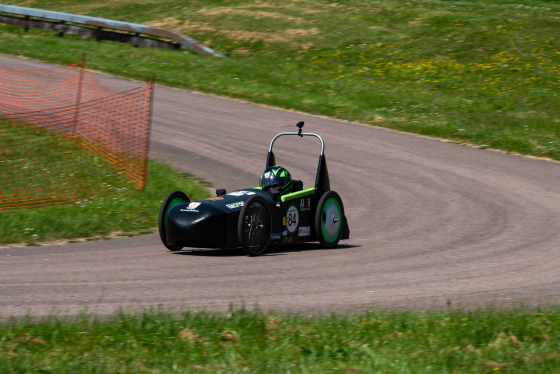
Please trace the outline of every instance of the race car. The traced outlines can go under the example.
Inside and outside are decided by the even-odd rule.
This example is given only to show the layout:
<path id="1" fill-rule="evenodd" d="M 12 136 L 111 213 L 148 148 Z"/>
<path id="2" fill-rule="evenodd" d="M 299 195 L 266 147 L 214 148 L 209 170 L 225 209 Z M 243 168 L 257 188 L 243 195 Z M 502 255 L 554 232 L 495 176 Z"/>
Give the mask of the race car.
<path id="1" fill-rule="evenodd" d="M 198 248 L 217 248 L 232 249 L 241 247 L 248 256 L 262 255 L 269 246 L 315 242 L 319 242 L 321 246 L 329 248 L 336 247 L 340 240 L 348 239 L 350 233 L 342 201 L 338 193 L 331 190 L 326 160 L 324 152 L 325 146 L 323 139 L 317 134 L 303 132 L 303 121 L 297 124 L 298 132 L 284 132 L 276 134 L 270 142 L 265 171 L 261 176 L 259 186 L 228 192 L 223 189 L 216 190 L 216 196 L 192 202 L 186 194 L 180 191 L 171 192 L 164 200 L 160 209 L 158 222 L 161 241 L 169 251 L 178 251 L 185 247 Z M 319 139 L 321 147 L 314 187 L 304 189 L 301 181 L 292 179 L 290 173 L 284 168 L 277 165 L 273 147 L 276 140 L 282 136 L 311 137 Z"/>

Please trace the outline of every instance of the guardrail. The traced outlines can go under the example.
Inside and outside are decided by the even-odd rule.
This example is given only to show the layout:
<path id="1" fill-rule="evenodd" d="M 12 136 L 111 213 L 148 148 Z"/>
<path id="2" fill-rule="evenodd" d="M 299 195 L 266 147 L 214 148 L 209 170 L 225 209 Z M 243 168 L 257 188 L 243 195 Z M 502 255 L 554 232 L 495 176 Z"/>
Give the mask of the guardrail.
<path id="1" fill-rule="evenodd" d="M 36 28 L 57 31 L 61 37 L 66 33 L 90 37 L 99 40 L 109 40 L 128 43 L 137 46 L 152 48 L 178 48 L 182 46 L 202 55 L 211 55 L 219 57 L 226 57 L 224 53 L 217 52 L 179 31 L 144 25 L 107 19 L 32 8 L 0 4 L 0 22 L 26 28 Z"/>

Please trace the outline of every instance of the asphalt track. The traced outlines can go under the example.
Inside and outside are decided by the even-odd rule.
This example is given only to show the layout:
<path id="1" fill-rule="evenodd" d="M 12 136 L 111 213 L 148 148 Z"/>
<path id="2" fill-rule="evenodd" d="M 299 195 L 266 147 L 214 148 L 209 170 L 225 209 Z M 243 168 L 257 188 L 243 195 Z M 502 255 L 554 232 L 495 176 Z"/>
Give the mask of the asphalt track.
<path id="1" fill-rule="evenodd" d="M 560 163 L 468 147 L 414 135 L 158 86 L 155 97 L 151 154 L 227 190 L 257 185 L 257 178 L 265 164 L 269 142 L 277 132 L 296 130 L 295 124 L 303 119 L 306 131 L 319 133 L 324 138 L 332 188 L 342 196 L 352 236 L 337 249 L 325 250 L 313 245 L 274 249 L 259 257 L 249 258 L 236 251 L 206 250 L 167 253 L 156 234 L 100 241 L 33 247 L 4 247 L 0 249 L 0 317 L 18 316 L 73 315 L 83 311 L 104 316 L 122 308 L 133 311 L 155 306 L 218 310 L 226 310 L 230 305 L 284 312 L 324 313 L 350 311 L 358 312 L 374 307 L 405 308 L 471 308 L 486 305 L 501 306 L 558 304 L 560 300 Z M 310 186 L 320 146 L 312 137 L 278 142 L 278 161 Z M 1 65 L 22 68 L 43 67 L 40 63 L 0 55 Z M 120 90 L 138 84 L 105 76 L 101 79 Z"/>

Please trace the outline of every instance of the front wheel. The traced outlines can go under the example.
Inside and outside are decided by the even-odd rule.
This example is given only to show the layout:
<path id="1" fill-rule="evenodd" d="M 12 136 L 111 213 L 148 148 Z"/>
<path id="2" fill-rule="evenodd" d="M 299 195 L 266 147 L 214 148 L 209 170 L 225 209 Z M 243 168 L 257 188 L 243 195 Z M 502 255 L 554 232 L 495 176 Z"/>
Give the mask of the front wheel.
<path id="1" fill-rule="evenodd" d="M 324 193 L 319 201 L 315 214 L 315 228 L 317 236 L 322 246 L 329 248 L 336 247 L 341 238 L 344 225 L 344 209 L 342 201 L 339 195 L 333 191 L 328 191 Z"/>
<path id="2" fill-rule="evenodd" d="M 167 215 L 170 209 L 178 205 L 184 204 L 190 202 L 190 200 L 187 195 L 183 192 L 179 191 L 174 191 L 167 196 L 164 200 L 160 208 L 158 220 L 158 225 L 160 238 L 165 247 L 171 251 L 177 251 L 183 248 L 182 246 L 170 245 L 167 242 Z"/>
<path id="3" fill-rule="evenodd" d="M 245 202 L 240 214 L 238 222 L 238 236 L 241 246 L 246 254 L 250 256 L 257 256 L 262 254 L 265 250 L 269 242 L 271 231 L 271 216 L 270 209 L 265 199 L 259 196 L 252 196 Z"/>

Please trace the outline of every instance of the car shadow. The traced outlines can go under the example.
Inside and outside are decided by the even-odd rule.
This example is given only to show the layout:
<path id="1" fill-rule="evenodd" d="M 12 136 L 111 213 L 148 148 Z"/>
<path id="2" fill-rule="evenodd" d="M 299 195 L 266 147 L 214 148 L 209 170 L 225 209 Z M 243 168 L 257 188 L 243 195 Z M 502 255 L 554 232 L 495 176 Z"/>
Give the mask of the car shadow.
<path id="1" fill-rule="evenodd" d="M 355 245 L 341 244 L 334 248 L 324 248 L 318 243 L 302 243 L 297 245 L 281 245 L 269 247 L 262 255 L 256 257 L 286 255 L 291 253 L 307 251 L 326 250 L 342 250 L 360 247 L 360 245 Z M 179 251 L 170 252 L 170 254 L 176 255 L 197 256 L 228 257 L 247 256 L 241 248 L 227 249 L 191 248 L 193 249 L 183 249 Z"/>

